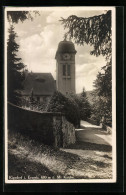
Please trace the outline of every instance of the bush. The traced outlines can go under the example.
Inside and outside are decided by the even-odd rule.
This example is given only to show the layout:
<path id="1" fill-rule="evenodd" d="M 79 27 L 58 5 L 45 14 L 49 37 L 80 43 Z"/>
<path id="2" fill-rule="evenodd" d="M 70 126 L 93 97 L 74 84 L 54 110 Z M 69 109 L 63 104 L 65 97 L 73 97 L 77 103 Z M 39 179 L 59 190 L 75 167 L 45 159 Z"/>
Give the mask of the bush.
<path id="1" fill-rule="evenodd" d="M 80 118 L 79 109 L 77 103 L 73 100 L 72 99 L 65 96 L 59 92 L 57 92 L 59 91 L 55 92 L 53 96 L 51 98 L 46 108 L 46 111 L 49 112 L 60 112 L 65 114 L 66 119 L 76 127 L 79 126 L 80 122 Z"/>

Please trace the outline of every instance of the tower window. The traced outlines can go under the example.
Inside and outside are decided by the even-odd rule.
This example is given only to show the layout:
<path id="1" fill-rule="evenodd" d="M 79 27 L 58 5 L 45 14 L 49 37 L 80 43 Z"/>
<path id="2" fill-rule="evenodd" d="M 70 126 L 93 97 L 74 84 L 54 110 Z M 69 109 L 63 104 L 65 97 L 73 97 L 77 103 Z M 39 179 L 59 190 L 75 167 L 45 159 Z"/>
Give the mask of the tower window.
<path id="1" fill-rule="evenodd" d="M 70 65 L 66 64 L 64 64 L 63 67 L 63 76 L 70 76 Z"/>
<path id="2" fill-rule="evenodd" d="M 63 76 L 66 76 L 66 65 L 63 65 Z"/>
<path id="3" fill-rule="evenodd" d="M 70 65 L 67 65 L 67 76 L 70 76 Z"/>

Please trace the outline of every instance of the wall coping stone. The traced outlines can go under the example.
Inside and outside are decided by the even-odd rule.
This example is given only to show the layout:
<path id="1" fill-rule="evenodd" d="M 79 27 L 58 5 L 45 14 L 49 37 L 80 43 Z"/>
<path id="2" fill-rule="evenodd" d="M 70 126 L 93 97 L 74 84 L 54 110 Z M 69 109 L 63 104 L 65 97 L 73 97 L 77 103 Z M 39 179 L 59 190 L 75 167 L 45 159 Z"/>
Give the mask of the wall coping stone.
<path id="1" fill-rule="evenodd" d="M 16 108 L 17 108 L 21 109 L 25 111 L 32 112 L 45 115 L 50 115 L 61 116 L 65 116 L 65 114 L 60 112 L 44 112 L 32 110 L 26 109 L 16 105 L 12 103 L 8 102 L 8 105 L 10 105 Z"/>

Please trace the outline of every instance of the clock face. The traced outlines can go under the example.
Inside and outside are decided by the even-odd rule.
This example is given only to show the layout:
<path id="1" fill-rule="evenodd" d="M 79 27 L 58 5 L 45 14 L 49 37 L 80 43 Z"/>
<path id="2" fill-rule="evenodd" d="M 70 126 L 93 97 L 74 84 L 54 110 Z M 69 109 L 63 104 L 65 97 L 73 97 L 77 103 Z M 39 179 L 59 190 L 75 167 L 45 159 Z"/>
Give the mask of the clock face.
<path id="1" fill-rule="evenodd" d="M 69 60 L 70 58 L 70 54 L 66 53 L 63 54 L 63 59 L 65 60 Z"/>

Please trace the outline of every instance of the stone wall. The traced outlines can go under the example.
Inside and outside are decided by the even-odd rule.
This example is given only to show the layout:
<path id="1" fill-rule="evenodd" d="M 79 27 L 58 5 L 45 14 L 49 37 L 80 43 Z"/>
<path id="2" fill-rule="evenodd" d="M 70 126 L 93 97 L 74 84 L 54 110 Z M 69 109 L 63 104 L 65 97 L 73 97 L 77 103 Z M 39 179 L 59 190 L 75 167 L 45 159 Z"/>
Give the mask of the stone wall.
<path id="1" fill-rule="evenodd" d="M 103 123 L 102 124 L 102 129 L 106 131 L 107 131 L 108 134 L 112 134 L 112 127 L 109 126 Z"/>
<path id="2" fill-rule="evenodd" d="M 63 139 L 63 147 L 66 147 L 71 144 L 74 144 L 76 140 L 75 137 L 75 128 L 71 123 L 66 120 L 65 116 L 62 116 L 62 125 Z"/>
<path id="3" fill-rule="evenodd" d="M 64 114 L 58 113 L 48 112 L 44 113 L 28 110 L 19 107 L 12 104 L 8 104 L 8 129 L 16 131 L 21 133 L 21 134 L 29 136 L 30 138 L 51 146 L 58 147 L 65 147 L 69 145 L 70 144 L 75 143 L 75 129 L 73 125 L 66 120 L 65 116 L 62 115 Z"/>

